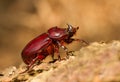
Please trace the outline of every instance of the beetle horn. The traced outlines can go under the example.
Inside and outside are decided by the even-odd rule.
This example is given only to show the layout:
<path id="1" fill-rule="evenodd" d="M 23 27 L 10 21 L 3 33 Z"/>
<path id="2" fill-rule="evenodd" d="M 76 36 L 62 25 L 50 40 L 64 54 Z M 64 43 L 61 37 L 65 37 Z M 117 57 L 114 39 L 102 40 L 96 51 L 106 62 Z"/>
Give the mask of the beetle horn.
<path id="1" fill-rule="evenodd" d="M 68 28 L 67 31 L 72 31 L 73 29 L 72 25 L 68 24 L 67 23 Z"/>

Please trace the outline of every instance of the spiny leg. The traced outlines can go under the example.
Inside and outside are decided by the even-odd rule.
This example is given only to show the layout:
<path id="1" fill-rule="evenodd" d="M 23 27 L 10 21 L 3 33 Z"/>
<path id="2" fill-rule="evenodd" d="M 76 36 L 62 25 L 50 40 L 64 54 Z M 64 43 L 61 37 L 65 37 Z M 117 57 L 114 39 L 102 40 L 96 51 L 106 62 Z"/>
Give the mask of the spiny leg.
<path id="1" fill-rule="evenodd" d="M 51 58 L 52 56 L 52 60 L 54 63 L 57 59 L 54 58 L 55 46 L 53 45 L 55 44 L 51 45 L 51 53 L 49 54 L 52 54 Z"/>
<path id="2" fill-rule="evenodd" d="M 51 54 L 52 60 L 53 61 L 49 61 L 49 63 L 53 63 L 56 62 L 57 59 L 54 58 L 54 53 Z"/>
<path id="3" fill-rule="evenodd" d="M 52 57 L 51 55 L 53 62 L 55 60 L 54 56 L 54 52 L 52 55 Z"/>
<path id="4" fill-rule="evenodd" d="M 35 57 L 29 65 L 28 64 L 26 68 L 28 68 L 26 70 L 20 73 L 21 74 L 26 73 L 27 72 L 35 66 L 34 64 L 38 59 L 38 57 L 36 57 L 36 59 Z"/>
<path id="5" fill-rule="evenodd" d="M 82 39 L 78 39 L 72 38 L 73 41 L 76 41 L 84 43 L 87 45 L 89 45 L 89 43 Z"/>
<path id="6" fill-rule="evenodd" d="M 49 63 L 53 63 L 57 61 L 58 60 L 54 58 L 54 54 L 52 54 L 51 58 L 52 56 L 52 61 L 49 61 Z"/>
<path id="7" fill-rule="evenodd" d="M 66 47 L 63 45 L 60 46 L 63 48 L 67 55 L 66 57 L 68 60 L 69 56 L 69 53 L 67 47 Z"/>
<path id="8" fill-rule="evenodd" d="M 61 60 L 61 57 L 59 51 L 59 46 L 57 44 L 55 47 L 55 52 L 56 52 L 58 56 L 58 60 Z"/>
<path id="9" fill-rule="evenodd" d="M 58 45 L 62 48 L 63 48 L 67 55 L 66 57 L 68 60 L 70 53 L 73 51 L 68 51 L 68 48 L 59 42 L 58 41 Z M 73 54 L 72 53 L 72 55 L 73 55 Z"/>

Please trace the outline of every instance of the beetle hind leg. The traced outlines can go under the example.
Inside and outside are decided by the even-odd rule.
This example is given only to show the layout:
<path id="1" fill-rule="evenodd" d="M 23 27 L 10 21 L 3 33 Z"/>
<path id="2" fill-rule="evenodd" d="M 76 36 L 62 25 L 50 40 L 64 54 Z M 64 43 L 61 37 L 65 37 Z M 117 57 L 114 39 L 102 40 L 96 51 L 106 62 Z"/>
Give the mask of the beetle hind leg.
<path id="1" fill-rule="evenodd" d="M 31 69 L 36 65 L 34 65 L 37 60 L 38 60 L 38 55 L 37 57 L 33 59 L 29 65 L 27 65 L 26 70 L 25 70 L 19 74 L 22 74 L 27 72 L 31 70 L 29 69 Z"/>

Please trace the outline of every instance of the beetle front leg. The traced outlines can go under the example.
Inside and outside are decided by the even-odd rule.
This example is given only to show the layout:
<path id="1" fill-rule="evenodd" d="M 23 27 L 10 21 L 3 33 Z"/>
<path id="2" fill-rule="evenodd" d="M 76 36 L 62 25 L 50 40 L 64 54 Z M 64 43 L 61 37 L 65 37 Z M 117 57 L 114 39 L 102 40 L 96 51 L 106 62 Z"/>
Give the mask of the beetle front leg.
<path id="1" fill-rule="evenodd" d="M 89 45 L 89 43 L 82 39 L 78 39 L 72 38 L 72 41 L 76 41 L 84 43 L 87 45 Z"/>

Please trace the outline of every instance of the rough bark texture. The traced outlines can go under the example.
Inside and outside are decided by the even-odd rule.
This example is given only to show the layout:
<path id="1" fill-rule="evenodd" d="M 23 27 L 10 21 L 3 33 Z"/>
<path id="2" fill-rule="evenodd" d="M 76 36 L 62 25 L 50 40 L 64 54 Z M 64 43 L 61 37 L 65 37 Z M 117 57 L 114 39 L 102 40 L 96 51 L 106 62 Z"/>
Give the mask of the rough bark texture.
<path id="1" fill-rule="evenodd" d="M 118 41 L 111 41 L 113 42 L 105 43 L 101 43 L 95 42 L 85 47 L 83 47 L 78 51 L 73 52 L 74 56 L 70 56 L 69 59 L 64 60 L 60 61 L 56 61 L 55 63 L 47 63 L 45 62 L 39 65 L 34 67 L 34 70 L 30 71 L 29 73 L 19 74 L 23 69 L 23 65 L 19 66 L 21 67 L 17 69 L 14 67 L 8 68 L 4 71 L 2 72 L 0 77 L 0 81 L 6 82 L 10 81 L 15 82 L 120 82 L 120 42 Z"/>

